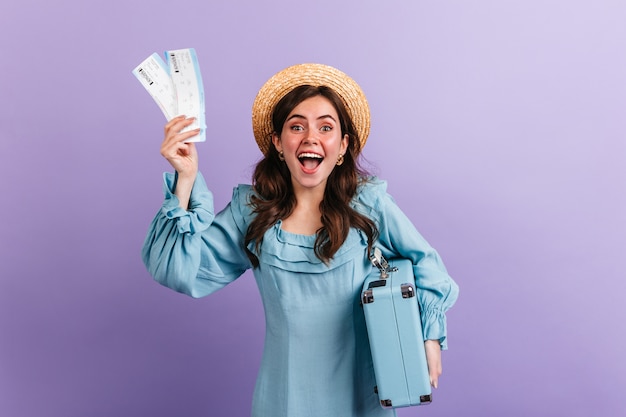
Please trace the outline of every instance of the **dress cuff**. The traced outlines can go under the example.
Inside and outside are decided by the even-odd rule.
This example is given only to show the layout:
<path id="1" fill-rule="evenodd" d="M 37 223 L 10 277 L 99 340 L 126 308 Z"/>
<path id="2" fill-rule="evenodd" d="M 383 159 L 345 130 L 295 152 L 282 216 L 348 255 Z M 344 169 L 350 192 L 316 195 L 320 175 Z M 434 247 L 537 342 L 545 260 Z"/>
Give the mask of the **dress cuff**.
<path id="1" fill-rule="evenodd" d="M 212 194 L 208 189 L 202 175 L 198 173 L 192 189 L 189 205 L 189 210 L 185 210 L 180 207 L 180 202 L 178 198 L 174 193 L 177 180 L 177 173 L 164 173 L 163 177 L 164 181 L 163 188 L 165 199 L 161 209 L 162 213 L 166 218 L 177 221 L 177 229 L 180 234 L 188 233 L 192 235 L 208 229 L 214 219 L 213 200 Z"/>
<path id="2" fill-rule="evenodd" d="M 446 336 L 447 334 L 446 317 L 444 312 L 437 310 L 422 311 L 422 320 L 424 340 L 438 340 L 442 351 L 447 349 L 447 340 Z"/>

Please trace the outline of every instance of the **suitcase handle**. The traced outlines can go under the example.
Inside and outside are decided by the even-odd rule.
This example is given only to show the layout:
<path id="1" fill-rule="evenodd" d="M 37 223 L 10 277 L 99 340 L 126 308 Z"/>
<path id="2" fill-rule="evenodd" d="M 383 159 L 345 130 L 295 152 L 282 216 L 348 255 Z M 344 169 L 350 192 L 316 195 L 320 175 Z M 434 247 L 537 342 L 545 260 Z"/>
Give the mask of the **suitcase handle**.
<path id="1" fill-rule="evenodd" d="M 375 247 L 372 252 L 369 256 L 369 258 L 372 264 L 379 269 L 380 273 L 380 279 L 386 279 L 389 277 L 389 273 L 396 272 L 399 268 L 390 266 L 388 262 L 382 254 L 381 250 L 377 247 Z"/>

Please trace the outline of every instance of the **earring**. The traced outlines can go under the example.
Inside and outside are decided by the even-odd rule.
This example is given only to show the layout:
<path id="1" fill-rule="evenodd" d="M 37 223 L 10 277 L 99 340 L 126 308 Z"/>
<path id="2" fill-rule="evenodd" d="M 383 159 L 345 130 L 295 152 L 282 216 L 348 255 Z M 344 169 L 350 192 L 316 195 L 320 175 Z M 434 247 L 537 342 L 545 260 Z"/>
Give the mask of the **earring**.
<path id="1" fill-rule="evenodd" d="M 280 151 L 278 155 L 279 160 L 281 161 L 285 161 L 284 152 L 282 151 Z"/>
<path id="2" fill-rule="evenodd" d="M 343 164 L 344 160 L 344 156 L 343 154 L 339 154 L 336 165 L 339 166 Z"/>

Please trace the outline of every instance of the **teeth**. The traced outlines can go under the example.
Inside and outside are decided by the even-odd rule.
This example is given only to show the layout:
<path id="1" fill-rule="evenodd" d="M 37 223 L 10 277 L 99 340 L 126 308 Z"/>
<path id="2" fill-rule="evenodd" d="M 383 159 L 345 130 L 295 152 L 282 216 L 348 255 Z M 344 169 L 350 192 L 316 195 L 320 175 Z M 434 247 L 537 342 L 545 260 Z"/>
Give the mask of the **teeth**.
<path id="1" fill-rule="evenodd" d="M 310 153 L 306 152 L 299 155 L 298 158 L 311 158 L 322 159 L 324 158 L 320 155 L 314 153 Z"/>

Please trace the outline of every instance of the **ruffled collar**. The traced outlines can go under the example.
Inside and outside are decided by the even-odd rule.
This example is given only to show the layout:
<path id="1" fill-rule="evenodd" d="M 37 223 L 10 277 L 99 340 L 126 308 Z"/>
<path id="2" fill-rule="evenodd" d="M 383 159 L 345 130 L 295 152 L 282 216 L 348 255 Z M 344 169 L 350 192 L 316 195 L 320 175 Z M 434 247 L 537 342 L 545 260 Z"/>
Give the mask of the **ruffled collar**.
<path id="1" fill-rule="evenodd" d="M 261 264 L 268 264 L 283 269 L 296 272 L 319 273 L 326 272 L 344 264 L 349 261 L 364 256 L 367 245 L 367 239 L 359 230 L 351 229 L 345 241 L 328 265 L 322 262 L 315 254 L 314 250 L 316 235 L 305 235 L 288 232 L 280 228 L 283 222 L 279 221 L 265 233 L 258 257 Z M 248 250 L 254 250 L 254 243 L 249 243 Z"/>

